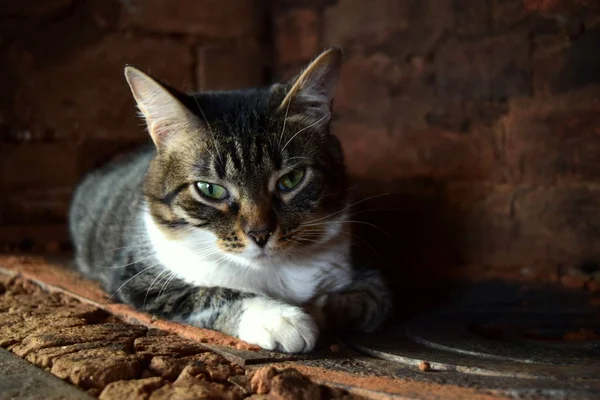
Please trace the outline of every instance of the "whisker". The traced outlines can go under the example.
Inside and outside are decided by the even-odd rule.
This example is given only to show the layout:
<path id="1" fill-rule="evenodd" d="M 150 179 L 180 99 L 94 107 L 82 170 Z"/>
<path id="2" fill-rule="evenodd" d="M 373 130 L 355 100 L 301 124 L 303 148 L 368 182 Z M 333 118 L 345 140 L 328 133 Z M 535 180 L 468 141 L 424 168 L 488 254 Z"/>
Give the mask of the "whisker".
<path id="1" fill-rule="evenodd" d="M 145 244 L 133 245 L 120 247 L 112 249 L 104 250 L 103 253 L 105 253 L 120 250 L 132 248 L 137 248 L 141 247 L 150 246 L 150 242 L 149 242 Z"/>
<path id="2" fill-rule="evenodd" d="M 331 224 L 340 223 L 353 223 L 366 225 L 371 227 L 379 231 L 389 237 L 391 237 L 391 235 L 385 231 L 375 225 L 374 224 L 363 221 L 349 220 L 340 220 L 336 221 L 326 221 L 314 224 L 304 224 L 301 226 L 315 226 Z"/>
<path id="3" fill-rule="evenodd" d="M 159 265 L 159 263 L 157 263 L 153 265 L 144 269 L 133 276 L 127 280 L 116 290 L 112 293 L 106 301 L 110 301 L 115 294 L 120 290 L 129 282 L 138 276 L 147 271 Z"/>
<path id="4" fill-rule="evenodd" d="M 287 119 L 288 114 L 291 102 L 291 97 L 289 102 L 288 100 L 288 103 L 286 107 L 286 110 L 283 121 L 283 125 L 279 140 L 278 146 L 282 147 L 281 146 L 281 143 L 285 130 Z"/>
<path id="5" fill-rule="evenodd" d="M 370 212 L 387 211 L 396 211 L 400 212 L 401 211 L 406 211 L 410 209 L 408 208 L 374 208 L 376 209 L 372 209 L 358 210 L 354 212 L 349 213 L 349 215 L 353 216 L 361 214 Z"/>
<path id="6" fill-rule="evenodd" d="M 113 269 L 118 269 L 127 267 L 139 262 L 155 256 L 157 254 L 155 253 L 152 254 L 147 256 L 129 263 L 122 266 L 118 266 L 108 267 L 106 268 Z"/>
<path id="7" fill-rule="evenodd" d="M 173 273 L 170 278 L 167 279 L 167 280 L 161 289 L 161 292 L 164 294 L 169 283 L 175 278 L 176 278 L 176 275 Z M 159 297 L 160 299 L 161 294 L 159 291 L 158 299 Z"/>
<path id="8" fill-rule="evenodd" d="M 313 127 L 323 121 L 323 120 L 330 115 L 326 114 L 318 120 L 312 124 L 301 129 L 292 136 L 283 147 L 281 151 L 282 152 L 283 152 L 289 143 L 299 134 L 304 131 Z"/>
<path id="9" fill-rule="evenodd" d="M 295 157 L 290 157 L 286 159 L 288 160 L 301 159 L 310 160 L 312 161 L 313 159 L 309 157 L 297 156 L 293 156 Z"/>
<path id="10" fill-rule="evenodd" d="M 393 193 L 383 193 L 385 194 L 376 195 L 365 198 L 347 206 L 344 208 L 327 216 L 310 221 L 304 224 L 300 224 L 300 226 L 303 226 L 307 224 L 324 220 L 339 214 L 345 211 L 350 208 L 355 206 L 359 204 L 372 199 L 375 198 L 391 195 Z"/>
<path id="11" fill-rule="evenodd" d="M 145 295 L 143 304 L 143 308 L 145 308 L 148 295 L 150 291 L 155 283 L 159 278 L 162 274 L 168 271 L 167 269 L 162 269 L 164 270 L 160 272 L 152 282 L 147 290 Z"/>
<path id="12" fill-rule="evenodd" d="M 376 251 L 374 247 L 370 244 L 363 238 L 358 235 L 345 231 L 341 231 L 337 234 L 344 235 L 351 237 L 353 240 L 357 240 L 360 242 L 354 242 L 358 244 L 366 246 L 369 249 L 383 262 L 385 262 L 385 261 L 381 255 Z M 327 232 L 324 230 L 317 230 L 315 231 L 311 230 L 307 230 L 303 232 L 307 232 L 309 236 L 312 234 L 323 234 Z"/>

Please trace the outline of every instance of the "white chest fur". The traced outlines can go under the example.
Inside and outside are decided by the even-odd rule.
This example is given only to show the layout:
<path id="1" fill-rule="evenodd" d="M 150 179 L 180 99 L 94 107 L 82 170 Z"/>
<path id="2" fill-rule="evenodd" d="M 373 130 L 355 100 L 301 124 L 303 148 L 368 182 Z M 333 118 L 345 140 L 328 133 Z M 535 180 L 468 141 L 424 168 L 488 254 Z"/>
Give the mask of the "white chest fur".
<path id="1" fill-rule="evenodd" d="M 210 232 L 199 230 L 189 233 L 183 240 L 172 240 L 165 237 L 149 214 L 145 212 L 144 219 L 146 230 L 159 262 L 178 277 L 194 285 L 212 287 L 222 287 L 255 293 L 282 300 L 291 304 L 301 304 L 323 293 L 322 288 L 326 288 L 329 292 L 341 289 L 350 283 L 349 250 L 349 240 L 338 241 L 330 245 L 322 245 L 307 257 L 288 259 L 276 262 L 252 262 L 221 252 L 216 246 L 216 237 Z"/>

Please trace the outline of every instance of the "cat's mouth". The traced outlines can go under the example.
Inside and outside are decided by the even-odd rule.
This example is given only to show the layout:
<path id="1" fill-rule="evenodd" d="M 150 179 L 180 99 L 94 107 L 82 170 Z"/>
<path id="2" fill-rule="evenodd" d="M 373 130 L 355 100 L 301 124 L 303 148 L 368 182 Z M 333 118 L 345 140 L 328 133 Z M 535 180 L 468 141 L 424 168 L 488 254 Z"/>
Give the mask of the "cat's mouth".
<path id="1" fill-rule="evenodd" d="M 272 256 L 271 256 L 265 252 L 263 252 L 256 255 L 253 258 L 257 260 L 263 260 L 272 258 Z"/>

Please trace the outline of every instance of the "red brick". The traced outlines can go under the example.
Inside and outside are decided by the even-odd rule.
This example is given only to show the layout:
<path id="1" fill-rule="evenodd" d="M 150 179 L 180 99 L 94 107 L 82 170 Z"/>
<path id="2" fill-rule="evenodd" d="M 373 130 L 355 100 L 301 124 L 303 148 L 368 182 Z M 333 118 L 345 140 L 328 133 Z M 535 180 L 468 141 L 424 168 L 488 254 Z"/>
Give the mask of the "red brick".
<path id="1" fill-rule="evenodd" d="M 530 85 L 529 46 L 526 34 L 516 33 L 470 40 L 451 39 L 442 47 L 436 57 L 436 82 L 441 96 L 453 98 L 458 97 L 470 99 L 501 99 L 519 95 L 528 95 L 530 91 Z"/>
<path id="2" fill-rule="evenodd" d="M 150 143 L 149 134 L 137 140 L 133 140 L 125 138 L 97 138 L 91 137 L 85 138 L 79 147 L 77 156 L 78 158 L 77 166 L 79 176 L 82 176 L 91 170 L 97 168 L 118 157 L 128 154 L 139 147 L 144 144 Z"/>
<path id="3" fill-rule="evenodd" d="M 15 57 L 18 85 L 13 104 L 15 116 L 21 124 L 31 131 L 56 131 L 56 138 L 97 137 L 143 138 L 147 135 L 141 127 L 130 91 L 123 76 L 123 69 L 126 64 L 134 64 L 175 86 L 192 89 L 192 62 L 189 48 L 181 43 L 166 39 L 142 38 L 115 34 L 102 37 L 96 42 L 78 48 L 69 59 L 59 63 L 50 63 L 41 55 L 30 62 L 25 62 L 30 57 L 25 50 L 20 50 L 21 55 Z"/>
<path id="4" fill-rule="evenodd" d="M 27 1 L 10 1 L 4 2 L 0 13 L 0 17 L 4 17 L 6 15 L 13 17 L 17 16 L 22 17 L 47 17 L 61 13 L 67 12 L 67 11 L 74 1 L 75 0 L 31 0 Z"/>
<path id="5" fill-rule="evenodd" d="M 278 66 L 276 73 L 276 78 L 278 81 L 285 82 L 290 80 L 297 76 L 303 69 L 306 65 L 306 63 L 300 63 L 296 64 L 283 66 Z"/>
<path id="6" fill-rule="evenodd" d="M 377 47 L 385 49 L 398 60 L 405 60 L 417 56 L 422 56 L 434 53 L 438 48 L 440 43 L 455 28 L 455 14 L 453 6 L 453 2 L 445 0 L 422 0 L 411 2 L 409 10 L 409 19 L 410 23 L 406 29 L 402 29 L 396 32 Z"/>
<path id="7" fill-rule="evenodd" d="M 491 6 L 490 1 L 470 0 L 454 0 L 453 2 L 455 15 L 455 28 L 458 34 L 482 34 L 486 32 L 490 24 Z"/>
<path id="8" fill-rule="evenodd" d="M 382 121 L 388 112 L 391 102 L 390 86 L 399 82 L 401 72 L 399 68 L 390 57 L 382 53 L 377 53 L 367 57 L 357 54 L 351 55 L 344 64 L 341 75 L 341 82 L 334 103 L 334 108 L 342 115 L 350 115 L 362 117 L 368 120 Z"/>
<path id="9" fill-rule="evenodd" d="M 312 9 L 295 9 L 279 15 L 275 18 L 275 29 L 277 60 L 279 64 L 288 64 L 308 61 L 315 57 L 320 50 L 320 18 L 316 11 Z"/>
<path id="10" fill-rule="evenodd" d="M 411 2 L 410 7 L 410 25 L 409 29 L 415 26 L 424 26 L 428 28 L 427 30 L 438 27 L 444 30 L 452 29 L 455 24 L 454 2 L 443 0 L 421 0 L 417 1 Z M 425 29 L 421 29 L 423 32 Z"/>
<path id="11" fill-rule="evenodd" d="M 546 12 L 551 11 L 555 11 L 559 8 L 564 4 L 568 2 L 564 0 L 523 0 L 523 3 L 527 11 L 541 11 Z"/>
<path id="12" fill-rule="evenodd" d="M 542 184 L 553 183 L 559 181 L 597 181 L 600 177 L 600 166 L 597 161 L 600 150 L 600 91 L 592 87 L 550 98 L 530 99 L 514 99 L 509 103 L 510 113 L 502 119 L 500 124 L 501 140 L 504 144 L 503 155 L 509 171 L 509 177 L 512 181 Z"/>
<path id="13" fill-rule="evenodd" d="M 523 21 L 527 17 L 528 13 L 522 0 L 493 0 L 491 4 L 492 13 L 491 18 L 493 26 L 500 27 L 510 26 Z"/>
<path id="14" fill-rule="evenodd" d="M 563 33 L 543 36 L 536 41 L 532 60 L 534 87 L 538 92 L 551 94 L 564 92 L 589 85 L 600 83 L 600 76 L 597 72 L 600 68 L 600 59 L 597 55 L 596 51 L 600 38 L 600 28 L 587 30 L 576 38 L 570 38 Z"/>
<path id="15" fill-rule="evenodd" d="M 264 2 L 259 0 L 170 0 L 166 2 L 162 0 L 135 0 L 132 7 L 123 7 L 127 12 L 123 19 L 123 24 L 138 26 L 150 31 L 160 32 L 194 34 L 218 39 L 256 37 L 260 34 L 262 28 L 266 10 Z"/>
<path id="16" fill-rule="evenodd" d="M 255 87 L 264 84 L 265 68 L 258 45 L 254 43 L 249 43 L 244 46 L 230 47 L 216 47 L 212 46 L 199 48 L 197 51 L 197 68 L 196 72 L 198 87 L 199 90 L 221 90 L 238 89 L 250 87 Z"/>
<path id="17" fill-rule="evenodd" d="M 7 225 L 0 222 L 0 244 L 10 244 L 17 245 L 27 238 L 40 247 L 46 247 L 48 244 L 57 242 L 61 244 L 69 242 L 69 235 L 68 230 L 63 221 L 61 224 L 44 224 L 43 221 L 37 221 L 37 225 L 29 224 Z"/>
<path id="18" fill-rule="evenodd" d="M 431 126 L 428 116 L 432 109 L 436 108 L 437 100 L 435 96 L 434 88 L 424 82 L 424 78 L 428 73 L 429 68 L 426 62 L 420 57 L 415 57 L 410 62 L 409 66 L 405 66 L 402 70 L 401 78 L 394 86 L 393 90 L 394 94 L 386 117 L 388 125 L 395 125 L 397 130 L 405 128 L 411 130 L 417 129 L 422 130 Z M 443 129 L 449 128 L 444 125 Z"/>
<path id="19" fill-rule="evenodd" d="M 530 12 L 541 12 L 545 13 L 562 12 L 567 12 L 579 7 L 584 8 L 599 9 L 600 7 L 596 0 L 523 0 L 523 3 L 526 10 Z"/>
<path id="20" fill-rule="evenodd" d="M 327 45 L 346 45 L 350 43 L 358 42 L 362 45 L 370 45 L 380 43 L 386 40 L 395 32 L 408 27 L 409 7 L 409 2 L 405 0 L 376 0 L 372 1 L 352 0 L 339 0 L 335 5 L 325 10 L 324 29 L 324 40 Z"/>
<path id="21" fill-rule="evenodd" d="M 467 180 L 475 180 L 487 177 L 494 161 L 491 145 L 483 139 L 437 130 L 411 130 L 400 127 L 391 132 L 382 125 L 348 122 L 343 120 L 334 122 L 332 130 L 342 141 L 350 173 L 356 178 L 384 180 L 389 181 L 425 177 Z"/>
<path id="22" fill-rule="evenodd" d="M 461 257 L 463 263 L 485 265 L 493 267 L 527 265 L 542 263 L 553 265 L 560 263 L 577 264 L 597 256 L 597 242 L 600 235 L 600 187 L 584 185 L 564 185 L 540 188 L 521 186 L 463 183 L 447 184 L 444 191 L 444 202 L 447 206 L 447 223 L 454 229 L 454 233 L 447 239 L 455 243 L 456 251 Z"/>
<path id="23" fill-rule="evenodd" d="M 570 46 L 571 42 L 570 38 L 565 35 L 543 35 L 537 37 L 534 43 L 534 47 L 531 57 L 532 72 L 533 90 L 536 95 L 549 95 L 555 92 L 555 84 L 565 66 L 566 61 L 565 56 L 565 50 Z"/>
<path id="24" fill-rule="evenodd" d="M 71 187 L 55 187 L 44 189 L 39 189 L 33 186 L 29 189 L 21 190 L 8 190 L 4 199 L 0 202 L 3 203 L 1 208 L 4 215 L 1 222 L 5 224 L 36 223 L 59 223 L 65 221 L 71 199 L 72 190 Z"/>
<path id="25" fill-rule="evenodd" d="M 36 144 L 26 145 L 3 145 L 0 149 L 0 170 L 2 174 L 0 181 L 0 189 L 8 191 L 33 189 L 34 190 L 46 189 L 54 187 L 63 187 L 72 185 L 78 178 L 76 165 L 77 161 L 77 145 L 60 143 L 47 144 Z"/>

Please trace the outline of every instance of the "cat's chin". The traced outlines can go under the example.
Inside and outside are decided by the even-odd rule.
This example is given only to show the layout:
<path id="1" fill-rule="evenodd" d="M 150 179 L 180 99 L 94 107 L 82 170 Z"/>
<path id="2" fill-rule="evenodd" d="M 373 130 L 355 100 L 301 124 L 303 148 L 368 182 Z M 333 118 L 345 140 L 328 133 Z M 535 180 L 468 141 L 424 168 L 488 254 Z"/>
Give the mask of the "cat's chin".
<path id="1" fill-rule="evenodd" d="M 279 257 L 275 254 L 270 253 L 266 252 L 261 252 L 250 255 L 242 256 L 250 262 L 260 265 L 266 265 L 280 261 L 284 258 L 280 256 Z"/>
<path id="2" fill-rule="evenodd" d="M 282 262 L 289 261 L 289 258 L 285 254 L 274 251 L 259 250 L 255 251 L 247 251 L 241 254 L 228 254 L 228 258 L 238 264 L 255 269 L 269 268 L 281 264 Z"/>

